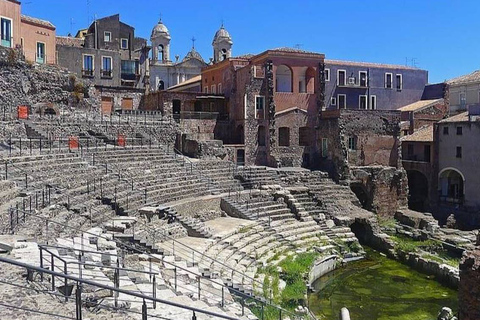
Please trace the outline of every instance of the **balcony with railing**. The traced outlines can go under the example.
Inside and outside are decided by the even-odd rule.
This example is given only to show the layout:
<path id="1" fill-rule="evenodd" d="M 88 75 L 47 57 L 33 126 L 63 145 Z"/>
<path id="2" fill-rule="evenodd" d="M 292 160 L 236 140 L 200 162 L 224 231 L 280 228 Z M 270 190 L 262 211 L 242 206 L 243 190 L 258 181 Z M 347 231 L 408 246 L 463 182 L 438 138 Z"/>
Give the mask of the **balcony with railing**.
<path id="1" fill-rule="evenodd" d="M 101 72 L 101 76 L 102 78 L 106 78 L 111 79 L 112 77 L 112 73 L 113 75 L 111 68 L 110 70 L 106 70 L 102 69 Z"/>
<path id="2" fill-rule="evenodd" d="M 94 77 L 94 70 L 92 69 L 82 69 L 82 76 L 85 77 Z"/>

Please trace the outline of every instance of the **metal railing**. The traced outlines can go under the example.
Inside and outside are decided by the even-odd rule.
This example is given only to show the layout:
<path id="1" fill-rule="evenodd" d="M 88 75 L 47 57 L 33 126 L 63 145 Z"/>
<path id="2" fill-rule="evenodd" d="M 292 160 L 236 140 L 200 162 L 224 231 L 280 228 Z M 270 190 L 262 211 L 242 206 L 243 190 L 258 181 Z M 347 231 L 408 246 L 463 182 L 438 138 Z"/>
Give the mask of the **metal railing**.
<path id="1" fill-rule="evenodd" d="M 280 320 L 282 319 L 282 315 L 289 315 L 291 319 L 304 319 L 304 316 L 299 316 L 280 307 L 270 303 L 268 301 L 259 299 L 248 295 L 241 291 L 228 286 L 220 282 L 215 281 L 201 274 L 193 272 L 187 268 L 184 268 L 162 259 L 162 263 L 169 265 L 174 267 L 174 289 L 176 290 L 182 287 L 177 284 L 177 278 L 178 270 L 191 275 L 197 280 L 198 288 L 198 293 L 200 296 L 201 288 L 201 281 L 212 283 L 212 286 L 219 286 L 222 288 L 221 295 L 204 288 L 203 291 L 207 291 L 211 295 L 217 296 L 220 300 L 223 307 L 225 296 L 225 290 L 231 292 L 241 298 L 242 310 L 242 314 L 244 314 L 244 309 L 246 301 L 248 300 L 258 305 L 263 310 L 265 306 L 271 308 L 278 312 Z M 60 226 L 78 231 L 82 233 L 107 240 L 111 240 L 109 238 L 67 225 L 32 213 L 24 212 L 26 214 L 45 221 L 48 229 L 48 223 L 52 223 Z M 144 254 L 153 259 L 159 259 L 134 245 L 130 245 L 123 242 L 117 242 L 119 240 L 114 237 L 113 240 L 128 250 Z M 191 290 L 190 288 L 184 287 L 185 290 Z"/>
<path id="2" fill-rule="evenodd" d="M 142 319 L 147 319 L 148 315 L 148 311 L 146 301 L 151 301 L 152 303 L 158 303 L 192 311 L 194 318 L 196 313 L 204 314 L 212 317 L 231 320 L 238 320 L 240 319 L 198 308 L 184 305 L 170 301 L 153 297 L 128 290 L 113 287 L 93 281 L 79 278 L 71 275 L 57 272 L 48 269 L 27 264 L 14 260 L 2 257 L 0 257 L 0 262 L 26 269 L 29 275 L 28 278 L 32 279 L 33 277 L 32 273 L 36 272 L 40 274 L 47 274 L 53 278 L 59 278 L 64 279 L 65 283 L 72 282 L 76 284 L 75 296 L 76 314 L 76 320 L 82 320 L 82 286 L 87 285 L 102 289 L 109 290 L 118 294 L 124 294 L 128 296 L 139 298 L 143 300 L 142 313 Z"/>

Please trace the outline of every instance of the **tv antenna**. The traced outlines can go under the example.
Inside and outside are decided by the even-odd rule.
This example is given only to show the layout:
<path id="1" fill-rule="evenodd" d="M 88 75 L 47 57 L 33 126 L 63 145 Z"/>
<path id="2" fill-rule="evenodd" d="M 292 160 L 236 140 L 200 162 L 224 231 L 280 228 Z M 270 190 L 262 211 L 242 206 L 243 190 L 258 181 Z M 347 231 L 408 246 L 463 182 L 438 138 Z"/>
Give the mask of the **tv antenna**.
<path id="1" fill-rule="evenodd" d="M 75 24 L 74 19 L 72 18 L 70 18 L 70 34 L 72 34 L 73 28 L 73 27 Z"/>

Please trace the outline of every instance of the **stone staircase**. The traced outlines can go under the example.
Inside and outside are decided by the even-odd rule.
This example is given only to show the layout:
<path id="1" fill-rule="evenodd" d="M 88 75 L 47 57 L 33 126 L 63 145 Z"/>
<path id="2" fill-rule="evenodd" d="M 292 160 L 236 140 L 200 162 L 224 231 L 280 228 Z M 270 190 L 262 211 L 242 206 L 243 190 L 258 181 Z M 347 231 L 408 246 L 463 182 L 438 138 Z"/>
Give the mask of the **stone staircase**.
<path id="1" fill-rule="evenodd" d="M 244 189 L 240 181 L 234 178 L 234 174 L 236 167 L 236 165 L 229 161 L 215 160 L 202 160 L 194 163 L 194 167 L 199 174 L 200 174 L 202 178 L 207 179 L 206 181 L 212 194 L 216 194 L 220 193 L 241 191 Z"/>
<path id="2" fill-rule="evenodd" d="M 160 214 L 162 214 L 168 218 L 173 218 L 179 221 L 187 230 L 189 236 L 193 237 L 208 238 L 212 237 L 211 231 L 206 227 L 204 223 L 198 219 L 191 217 L 186 216 L 179 214 L 174 208 L 168 207 L 160 209 Z"/>
<path id="3" fill-rule="evenodd" d="M 38 126 L 30 120 L 23 120 L 23 122 L 25 126 L 28 138 L 35 139 L 49 140 L 48 139 L 48 134 Z"/>
<path id="4" fill-rule="evenodd" d="M 263 166 L 251 166 L 249 167 L 238 167 L 235 177 L 242 181 L 242 185 L 246 188 L 252 189 L 261 187 L 263 185 L 278 185 L 281 183 L 276 171 Z"/>

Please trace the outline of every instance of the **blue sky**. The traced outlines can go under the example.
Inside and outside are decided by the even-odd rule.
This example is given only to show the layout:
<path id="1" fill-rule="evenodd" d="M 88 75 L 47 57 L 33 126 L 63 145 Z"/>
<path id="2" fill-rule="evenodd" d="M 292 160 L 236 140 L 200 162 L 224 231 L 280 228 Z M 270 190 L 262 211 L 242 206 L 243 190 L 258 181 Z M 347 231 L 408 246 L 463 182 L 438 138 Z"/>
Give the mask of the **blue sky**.
<path id="1" fill-rule="evenodd" d="M 195 47 L 207 61 L 212 55 L 211 43 L 215 32 L 220 26 L 223 20 L 234 41 L 233 54 L 257 53 L 270 48 L 299 45 L 301 49 L 325 53 L 327 58 L 346 60 L 415 65 L 429 71 L 429 81 L 435 83 L 480 69 L 480 20 L 478 16 L 480 9 L 480 0 L 311 0 L 307 1 L 261 0 L 186 1 L 120 0 L 23 0 L 22 13 L 49 20 L 57 26 L 57 35 L 65 35 L 87 26 L 94 16 L 101 17 L 119 13 L 122 21 L 135 27 L 136 35 L 148 39 L 152 29 L 161 15 L 171 34 L 171 58 L 178 54 L 182 58 L 192 47 L 191 37 L 196 37 Z"/>

